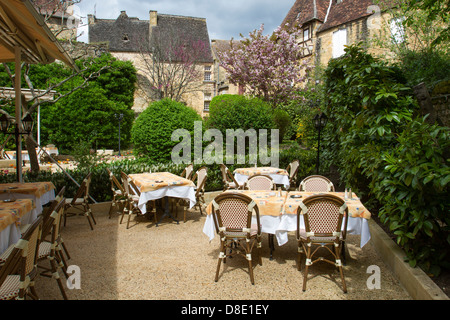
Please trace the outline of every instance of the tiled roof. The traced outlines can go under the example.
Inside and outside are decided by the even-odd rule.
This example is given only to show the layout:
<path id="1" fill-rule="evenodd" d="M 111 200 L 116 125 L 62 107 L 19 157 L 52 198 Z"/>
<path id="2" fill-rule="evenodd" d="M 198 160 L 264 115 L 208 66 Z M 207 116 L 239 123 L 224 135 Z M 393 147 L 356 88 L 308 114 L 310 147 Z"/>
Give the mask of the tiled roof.
<path id="1" fill-rule="evenodd" d="M 325 18 L 329 4 L 329 0 L 296 0 L 296 1 L 286 16 L 281 25 L 282 27 L 287 23 L 291 24 L 289 25 L 297 24 L 301 25 L 312 20 L 316 19 L 323 22 Z"/>
<path id="2" fill-rule="evenodd" d="M 324 31 L 331 28 L 336 27 L 355 20 L 371 15 L 372 11 L 368 11 L 369 6 L 376 4 L 376 1 L 372 0 L 344 0 L 340 1 L 334 0 L 296 0 L 296 1 L 287 14 L 281 25 L 284 26 L 287 22 L 291 25 L 296 24 L 301 25 L 311 21 L 316 20 L 323 23 L 318 31 Z M 385 10 L 388 5 L 382 6 L 381 10 Z M 391 1 L 387 0 L 386 3 Z"/>
<path id="3" fill-rule="evenodd" d="M 170 39 L 174 37 L 185 40 L 185 45 L 195 42 L 203 42 L 206 48 L 206 52 L 199 62 L 205 62 L 212 63 L 212 57 L 208 31 L 205 19 L 161 14 L 157 14 L 157 25 L 150 28 L 150 24 L 149 20 L 143 20 L 128 17 L 124 10 L 116 20 L 108 19 L 95 19 L 93 24 L 89 24 L 89 43 L 108 43 L 110 52 L 140 52 L 158 44 L 168 47 L 170 46 Z M 149 43 L 148 47 L 146 47 L 146 43 Z"/>
<path id="4" fill-rule="evenodd" d="M 338 4 L 333 0 L 333 4 L 330 10 L 329 14 L 325 23 L 320 27 L 319 32 L 321 32 L 331 28 L 336 27 L 355 20 L 371 15 L 372 13 L 370 10 L 368 13 L 368 7 L 374 4 L 374 0 L 344 0 Z"/>
<path id="5" fill-rule="evenodd" d="M 129 18 L 123 11 L 116 20 L 112 19 L 95 19 L 95 23 L 89 25 L 89 43 L 108 43 L 109 50 L 112 52 L 140 52 L 141 48 L 140 46 L 148 37 L 149 29 L 149 25 L 148 21 L 141 21 L 136 18 Z"/>

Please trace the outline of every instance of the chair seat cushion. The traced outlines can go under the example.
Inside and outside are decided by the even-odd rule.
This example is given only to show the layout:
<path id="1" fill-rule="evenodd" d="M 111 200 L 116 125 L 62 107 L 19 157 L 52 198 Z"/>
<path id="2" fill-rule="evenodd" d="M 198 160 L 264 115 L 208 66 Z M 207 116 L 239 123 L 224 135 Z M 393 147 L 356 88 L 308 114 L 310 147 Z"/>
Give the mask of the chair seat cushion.
<path id="1" fill-rule="evenodd" d="M 46 257 L 50 254 L 51 250 L 51 243 L 47 241 L 44 241 L 40 243 L 39 248 L 38 256 L 38 260 Z"/>
<path id="2" fill-rule="evenodd" d="M 82 198 L 77 198 L 74 203 L 74 204 L 78 205 L 82 205 L 80 204 L 84 203 L 84 199 Z M 73 200 L 73 198 L 66 198 L 66 204 L 71 204 Z"/>
<path id="3" fill-rule="evenodd" d="M 246 237 L 247 235 L 247 233 L 245 232 L 224 232 L 224 234 L 228 237 Z M 258 233 L 257 224 L 252 224 L 250 232 L 250 237 L 252 238 L 256 237 Z"/>
<path id="4" fill-rule="evenodd" d="M 314 236 L 310 237 L 311 241 L 315 243 L 331 243 L 335 241 L 336 237 L 330 236 L 332 237 L 317 237 Z M 306 231 L 303 229 L 301 229 L 300 232 L 300 236 L 302 240 L 306 241 L 307 237 L 306 235 Z M 340 238 L 342 241 L 343 239 L 342 234 Z"/>
<path id="5" fill-rule="evenodd" d="M 20 275 L 8 275 L 0 288 L 0 300 L 10 300 L 18 296 L 19 294 Z"/>

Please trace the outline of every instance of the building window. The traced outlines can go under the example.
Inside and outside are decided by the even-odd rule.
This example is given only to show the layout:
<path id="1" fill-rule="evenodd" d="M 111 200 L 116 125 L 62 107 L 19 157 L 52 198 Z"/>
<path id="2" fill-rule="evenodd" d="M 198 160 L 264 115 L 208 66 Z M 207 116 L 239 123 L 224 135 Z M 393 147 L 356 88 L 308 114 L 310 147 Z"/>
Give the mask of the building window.
<path id="1" fill-rule="evenodd" d="M 303 30 L 303 41 L 306 41 L 310 39 L 310 37 L 309 28 L 307 28 Z"/>
<path id="2" fill-rule="evenodd" d="M 205 66 L 204 69 L 204 81 L 211 81 L 211 66 Z"/>
<path id="3" fill-rule="evenodd" d="M 345 54 L 344 48 L 345 50 L 345 45 L 347 45 L 347 33 L 346 29 L 341 29 L 339 30 L 334 32 L 332 36 L 332 56 L 333 58 L 337 58 Z"/>
<path id="4" fill-rule="evenodd" d="M 390 21 L 390 26 L 391 38 L 393 42 L 399 44 L 399 43 L 403 43 L 405 40 L 405 34 L 403 24 L 404 18 L 395 18 Z"/>
<path id="5" fill-rule="evenodd" d="M 212 99 L 212 95 L 211 92 L 204 92 L 204 111 L 209 112 L 209 106 Z"/>

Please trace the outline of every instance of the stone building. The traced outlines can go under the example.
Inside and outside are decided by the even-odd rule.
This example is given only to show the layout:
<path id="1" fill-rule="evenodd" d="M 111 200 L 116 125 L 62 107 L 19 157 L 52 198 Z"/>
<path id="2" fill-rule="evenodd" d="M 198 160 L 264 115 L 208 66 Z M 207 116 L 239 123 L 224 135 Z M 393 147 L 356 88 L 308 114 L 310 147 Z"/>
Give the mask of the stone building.
<path id="1" fill-rule="evenodd" d="M 344 46 L 354 44 L 362 41 L 365 42 L 381 36 L 385 29 L 386 23 L 389 23 L 388 29 L 400 42 L 402 32 L 400 23 L 396 23 L 387 11 L 377 6 L 373 0 L 297 0 L 292 7 L 281 24 L 283 27 L 287 22 L 290 28 L 303 28 L 303 38 L 298 40 L 303 44 L 305 56 L 314 55 L 315 64 L 325 66 L 331 58 L 335 58 L 344 54 Z M 376 54 L 387 53 L 378 47 L 370 46 L 369 53 Z"/>
<path id="2" fill-rule="evenodd" d="M 199 55 L 195 57 L 196 78 L 182 96 L 181 101 L 192 107 L 202 116 L 207 115 L 210 101 L 214 95 L 215 89 L 213 61 L 206 19 L 200 18 L 161 14 L 152 10 L 149 13 L 149 20 L 143 20 L 133 17 L 129 17 L 123 10 L 117 19 L 99 19 L 92 15 L 88 15 L 89 39 L 89 44 L 103 44 L 107 46 L 110 53 L 118 59 L 132 61 L 138 71 L 138 87 L 135 94 L 135 103 L 133 108 L 136 113 L 140 113 L 147 107 L 149 102 L 158 99 L 162 94 L 162 89 L 153 87 L 150 80 L 156 63 L 152 63 L 152 57 L 157 57 L 157 51 L 162 62 L 160 68 L 175 68 L 182 67 L 185 54 L 201 51 Z M 182 53 L 173 55 L 174 48 Z"/>
<path id="3" fill-rule="evenodd" d="M 243 94 L 243 89 L 238 86 L 231 83 L 228 78 L 228 74 L 226 70 L 220 65 L 221 61 L 219 54 L 220 53 L 228 51 L 231 49 L 230 40 L 225 40 L 211 39 L 211 46 L 213 54 L 214 64 L 214 69 L 216 86 L 216 90 L 214 96 L 222 94 Z M 241 41 L 233 40 L 237 46 Z"/>

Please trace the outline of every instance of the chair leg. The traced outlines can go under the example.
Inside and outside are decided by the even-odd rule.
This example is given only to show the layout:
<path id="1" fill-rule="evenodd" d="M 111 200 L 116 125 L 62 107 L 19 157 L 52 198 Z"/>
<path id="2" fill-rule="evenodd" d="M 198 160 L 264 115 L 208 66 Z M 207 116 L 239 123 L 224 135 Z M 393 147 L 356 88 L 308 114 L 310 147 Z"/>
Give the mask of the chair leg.
<path id="1" fill-rule="evenodd" d="M 341 279 L 343 288 L 343 292 L 346 293 L 347 293 L 347 289 L 345 279 L 344 277 L 342 264 L 339 264 L 338 267 L 340 274 Z M 335 252 L 337 261 L 340 257 L 340 247 L 335 247 Z"/>
<path id="2" fill-rule="evenodd" d="M 311 251 L 311 247 L 308 247 L 307 249 L 306 256 L 306 260 L 304 272 L 303 287 L 303 291 L 306 291 L 306 286 L 308 271 L 309 268 L 308 261 L 310 259 Z"/>
<path id="3" fill-rule="evenodd" d="M 87 204 L 87 207 L 89 211 L 89 214 L 91 218 L 95 225 L 96 225 L 96 221 L 93 213 L 91 209 L 89 204 Z"/>
<path id="4" fill-rule="evenodd" d="M 66 255 L 68 260 L 72 259 L 71 258 L 67 249 L 67 247 L 66 247 L 64 242 L 62 238 L 60 241 L 61 241 L 61 244 L 64 251 Z"/>
<path id="5" fill-rule="evenodd" d="M 117 203 L 116 199 L 114 195 L 112 202 L 111 200 L 111 205 L 109 211 L 109 218 L 110 220 L 112 215 L 113 209 L 114 208 L 115 210 L 117 206 L 118 208 L 118 201 Z M 117 211 L 116 209 L 115 211 Z"/>
<path id="6" fill-rule="evenodd" d="M 49 257 L 50 259 L 51 267 L 53 276 L 52 274 L 52 276 L 57 282 L 59 288 L 64 299 L 64 300 L 68 300 L 68 298 L 66 294 L 61 280 L 59 275 L 58 268 L 54 259 L 54 257 Z"/>
<path id="7" fill-rule="evenodd" d="M 218 280 L 219 273 L 221 265 L 222 260 L 225 259 L 226 255 L 226 247 L 221 240 L 221 247 L 219 255 L 218 261 L 215 278 L 215 282 L 219 281 Z"/>
<path id="8" fill-rule="evenodd" d="M 254 278 L 253 269 L 251 257 L 250 258 L 246 258 L 248 259 L 249 269 L 250 279 L 253 286 L 254 284 Z"/>
<path id="9" fill-rule="evenodd" d="M 346 243 L 344 239 L 341 243 L 342 243 L 341 253 L 343 265 L 345 266 L 346 264 Z"/>
<path id="10" fill-rule="evenodd" d="M 129 229 L 129 225 L 131 217 L 133 211 L 131 208 L 128 212 L 127 228 L 128 229 Z"/>

